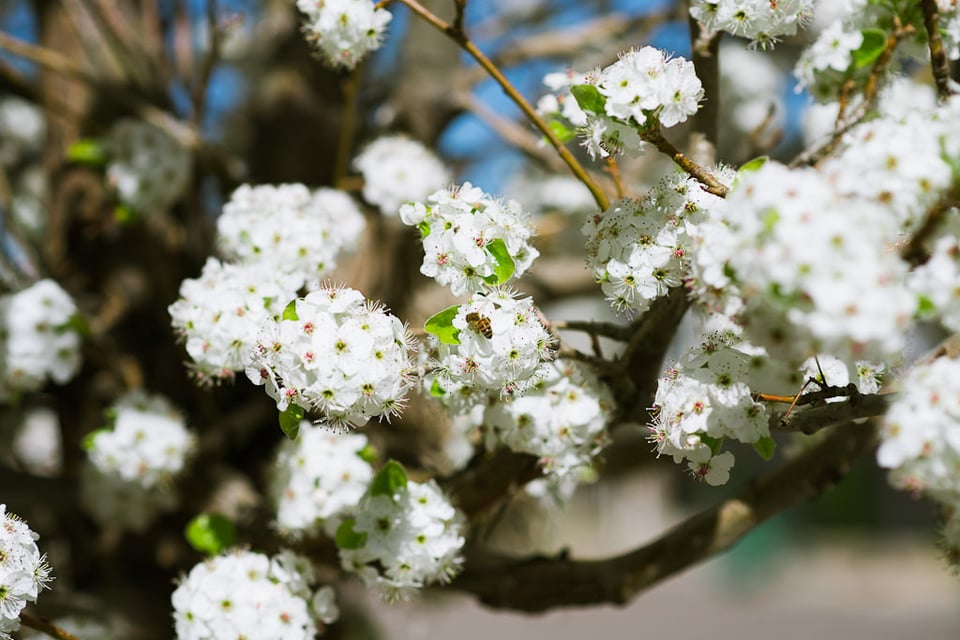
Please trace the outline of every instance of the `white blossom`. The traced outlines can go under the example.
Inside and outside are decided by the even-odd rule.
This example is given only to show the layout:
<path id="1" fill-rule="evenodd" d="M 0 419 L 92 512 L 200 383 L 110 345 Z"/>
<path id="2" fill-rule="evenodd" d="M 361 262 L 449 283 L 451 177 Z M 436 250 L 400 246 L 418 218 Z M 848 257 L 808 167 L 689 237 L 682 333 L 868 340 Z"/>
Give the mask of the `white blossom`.
<path id="1" fill-rule="evenodd" d="M 141 121 L 121 120 L 112 127 L 105 144 L 110 158 L 106 171 L 107 178 L 117 193 L 120 201 L 138 213 L 151 214 L 164 211 L 181 198 L 189 182 L 191 169 L 191 157 L 188 151 L 176 140 L 159 128 Z"/>
<path id="2" fill-rule="evenodd" d="M 452 176 L 440 159 L 420 143 L 405 136 L 395 135 L 380 137 L 366 147 L 354 160 L 354 166 L 362 175 L 364 180 L 363 195 L 367 201 L 379 207 L 384 216 L 396 217 L 402 204 L 423 200 L 450 182 Z"/>
<path id="3" fill-rule="evenodd" d="M 293 404 L 305 409 L 318 411 L 334 426 L 363 426 L 370 418 L 395 416 L 402 407 L 410 385 L 412 342 L 403 323 L 376 303 L 367 301 L 359 291 L 329 286 L 292 301 L 280 318 L 266 317 L 263 322 L 253 358 L 246 371 L 250 380 L 256 384 L 262 384 L 281 412 Z"/>
<path id="4" fill-rule="evenodd" d="M 36 541 L 38 537 L 27 524 L 15 515 L 8 512 L 5 504 L 0 504 L 0 640 L 11 640 L 10 632 L 20 629 L 19 615 L 28 602 L 36 602 L 39 593 L 52 579 L 49 566 L 46 562 L 45 556 L 40 554 Z"/>
<path id="5" fill-rule="evenodd" d="M 693 0 L 690 5 L 690 15 L 710 31 L 725 31 L 733 35 L 749 39 L 755 44 L 765 48 L 773 44 L 781 37 L 795 35 L 800 27 L 812 16 L 815 0 L 778 0 L 774 2 L 767 0 Z"/>
<path id="6" fill-rule="evenodd" d="M 337 614 L 331 591 L 316 588 L 317 578 L 309 560 L 284 549 L 273 557 L 250 551 L 237 551 L 215 557 L 194 566 L 182 580 L 172 596 L 174 622 L 178 640 L 202 640 L 242 638 L 249 640 L 275 640 L 279 638 L 294 640 L 314 640 L 320 623 L 334 621 Z"/>
<path id="7" fill-rule="evenodd" d="M 303 29 L 306 39 L 315 45 L 320 55 L 330 66 L 352 69 L 370 52 L 380 47 L 387 26 L 392 18 L 392 14 L 384 9 L 378 8 L 373 0 L 297 0 L 297 6 L 306 16 Z"/>

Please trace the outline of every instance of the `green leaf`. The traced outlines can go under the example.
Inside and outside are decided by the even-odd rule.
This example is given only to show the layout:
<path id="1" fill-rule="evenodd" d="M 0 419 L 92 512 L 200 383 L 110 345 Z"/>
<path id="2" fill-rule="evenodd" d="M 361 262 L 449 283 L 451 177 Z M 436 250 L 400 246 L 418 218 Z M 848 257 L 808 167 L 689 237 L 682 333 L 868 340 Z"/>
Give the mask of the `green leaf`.
<path id="1" fill-rule="evenodd" d="M 445 396 L 447 392 L 441 385 L 438 379 L 435 378 L 432 383 L 429 392 L 430 396 L 436 398 L 441 398 Z"/>
<path id="2" fill-rule="evenodd" d="M 137 216 L 135 211 L 129 207 L 123 204 L 118 204 L 113 213 L 115 221 L 121 224 L 130 224 L 136 220 Z"/>
<path id="3" fill-rule="evenodd" d="M 78 313 L 75 313 L 64 323 L 55 327 L 55 331 L 61 334 L 73 331 L 82 337 L 89 337 L 91 334 L 89 325 L 85 317 Z"/>
<path id="4" fill-rule="evenodd" d="M 780 215 L 778 211 L 774 209 L 770 209 L 763 217 L 762 223 L 763 225 L 763 233 L 766 235 L 772 234 L 774 228 L 780 219 Z"/>
<path id="5" fill-rule="evenodd" d="M 922 318 L 927 318 L 936 314 L 937 310 L 936 304 L 934 303 L 932 299 L 925 295 L 922 294 L 917 297 L 917 309 L 916 314 Z"/>
<path id="6" fill-rule="evenodd" d="M 408 478 L 404 467 L 398 462 L 394 460 L 389 460 L 378 472 L 373 479 L 369 488 L 369 492 L 371 496 L 376 496 L 385 495 L 392 496 L 407 485 Z"/>
<path id="7" fill-rule="evenodd" d="M 300 425 L 304 415 L 304 408 L 292 403 L 284 411 L 279 414 L 279 423 L 284 434 L 291 440 L 295 440 L 298 436 Z"/>
<path id="8" fill-rule="evenodd" d="M 430 224 L 425 220 L 418 223 L 417 227 L 421 234 L 421 238 L 425 238 L 430 235 L 431 229 Z"/>
<path id="9" fill-rule="evenodd" d="M 496 280 L 493 284 L 499 285 L 509 280 L 513 275 L 515 271 L 515 264 L 509 253 L 504 241 L 498 238 L 486 244 L 484 248 L 486 252 L 494 258 L 495 262 L 494 273 Z"/>
<path id="10" fill-rule="evenodd" d="M 425 332 L 435 335 L 439 339 L 441 343 L 453 345 L 459 345 L 459 330 L 453 324 L 453 320 L 459 311 L 459 305 L 455 305 L 438 312 L 426 320 L 424 327 Z"/>
<path id="11" fill-rule="evenodd" d="M 776 443 L 771 437 L 766 436 L 753 443 L 753 447 L 756 452 L 763 460 L 768 461 L 772 459 L 776 448 Z"/>
<path id="12" fill-rule="evenodd" d="M 94 446 L 96 438 L 101 434 L 111 432 L 110 428 L 105 427 L 97 429 L 86 434 L 81 440 L 81 448 L 86 451 L 91 451 Z"/>
<path id="13" fill-rule="evenodd" d="M 283 311 L 281 316 L 282 320 L 290 320 L 295 321 L 299 320 L 299 318 L 296 309 L 296 305 L 297 299 L 295 298 L 288 303 L 285 307 Z"/>
<path id="14" fill-rule="evenodd" d="M 219 514 L 210 514 L 205 513 L 195 516 L 187 525 L 185 531 L 185 537 L 189 544 L 196 550 L 211 555 L 215 555 L 234 544 L 236 537 L 235 524 L 228 518 Z"/>
<path id="15" fill-rule="evenodd" d="M 354 530 L 355 520 L 352 516 L 344 520 L 339 526 L 335 534 L 335 541 L 338 548 L 346 550 L 352 550 L 364 547 L 367 539 L 367 534 L 362 532 L 357 532 Z"/>
<path id="16" fill-rule="evenodd" d="M 596 86 L 587 84 L 581 84 L 571 86 L 571 92 L 581 109 L 597 114 L 604 114 L 606 98 L 600 94 Z"/>
<path id="17" fill-rule="evenodd" d="M 576 132 L 565 125 L 566 124 L 558 120 L 550 120 L 547 124 L 552 133 L 562 142 L 566 143 L 572 140 L 576 137 Z"/>
<path id="18" fill-rule="evenodd" d="M 855 68 L 860 69 L 874 63 L 881 55 L 886 47 L 887 37 L 886 33 L 882 30 L 874 28 L 869 28 L 861 31 L 863 38 L 861 46 L 852 53 Z"/>
<path id="19" fill-rule="evenodd" d="M 769 156 L 763 155 L 750 160 L 739 167 L 738 174 L 743 175 L 743 174 L 755 172 L 762 168 L 767 162 L 769 160 Z"/>
<path id="20" fill-rule="evenodd" d="M 358 457 L 365 462 L 372 464 L 376 462 L 379 456 L 377 449 L 368 444 L 364 448 L 357 452 Z"/>
<path id="21" fill-rule="evenodd" d="M 108 154 L 105 146 L 98 141 L 93 139 L 79 139 L 67 148 L 65 153 L 66 159 L 72 162 L 89 166 L 98 167 L 106 165 L 108 161 Z"/>

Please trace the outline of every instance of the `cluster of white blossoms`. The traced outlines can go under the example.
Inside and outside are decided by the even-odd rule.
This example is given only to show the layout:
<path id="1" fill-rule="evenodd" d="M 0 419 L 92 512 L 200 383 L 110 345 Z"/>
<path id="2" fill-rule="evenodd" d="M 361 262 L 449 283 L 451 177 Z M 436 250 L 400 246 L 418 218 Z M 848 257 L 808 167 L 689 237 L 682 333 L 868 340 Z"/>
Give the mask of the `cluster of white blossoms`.
<path id="1" fill-rule="evenodd" d="M 502 201 L 491 196 L 468 182 L 462 185 L 439 190 L 428 197 L 428 204 L 417 202 L 404 204 L 399 211 L 403 223 L 420 228 L 425 255 L 420 271 L 443 285 L 449 285 L 455 296 L 482 291 L 493 285 L 503 284 L 513 277 L 519 278 L 530 266 L 539 253 L 529 242 L 534 232 L 531 216 L 515 201 Z"/>
<path id="2" fill-rule="evenodd" d="M 728 333 L 708 332 L 702 336 L 700 344 L 690 348 L 675 365 L 666 371 L 659 383 L 655 398 L 654 415 L 650 437 L 656 446 L 657 453 L 671 455 L 677 464 L 687 459 L 690 472 L 696 478 L 714 486 L 726 483 L 735 459 L 732 453 L 719 451 L 724 439 L 729 438 L 742 442 L 756 444 L 769 439 L 768 413 L 764 404 L 754 400 L 752 387 L 766 382 L 764 361 L 755 351 Z"/>
<path id="3" fill-rule="evenodd" d="M 186 350 L 192 361 L 190 365 L 200 382 L 212 382 L 233 378 L 236 372 L 245 370 L 253 355 L 260 325 L 265 319 L 278 317 L 287 303 L 295 297 L 303 278 L 258 263 L 239 265 L 221 262 L 209 257 L 199 278 L 184 280 L 181 284 L 178 300 L 168 307 L 174 330 L 185 343 Z"/>
<path id="4" fill-rule="evenodd" d="M 372 417 L 389 417 L 398 413 L 410 388 L 412 340 L 404 324 L 376 303 L 366 300 L 360 292 L 349 288 L 326 286 L 290 302 L 280 318 L 264 319 L 252 360 L 246 371 L 250 381 L 263 385 L 282 413 L 292 405 L 319 412 L 334 427 L 362 426 Z"/>
<path id="5" fill-rule="evenodd" d="M 653 300 L 666 295 L 671 288 L 679 286 L 686 280 L 695 227 L 710 219 L 712 210 L 723 206 L 723 199 L 705 192 L 697 181 L 684 175 L 674 175 L 658 183 L 643 200 L 626 199 L 615 202 L 606 212 L 587 218 L 582 231 L 589 237 L 586 244 L 587 262 L 603 291 L 616 310 L 636 314 L 646 311 Z"/>
<path id="6" fill-rule="evenodd" d="M 144 122 L 132 120 L 121 120 L 111 128 L 105 144 L 109 159 L 106 170 L 107 179 L 116 191 L 120 201 L 137 213 L 151 214 L 165 210 L 181 197 L 189 181 L 191 169 L 191 157 L 188 151 L 176 140 L 160 129 Z"/>
<path id="7" fill-rule="evenodd" d="M 461 550 L 465 541 L 462 534 L 463 516 L 450 503 L 435 482 L 418 483 L 408 480 L 402 466 L 391 460 L 377 474 L 360 503 L 355 517 L 344 521 L 337 533 L 337 543 L 343 568 L 358 574 L 368 586 L 378 586 L 386 598 L 394 599 L 429 583 L 450 581 L 462 563 Z"/>
<path id="8" fill-rule="evenodd" d="M 148 489 L 160 484 L 169 483 L 182 472 L 194 445 L 194 438 L 187 428 L 182 414 L 174 408 L 165 397 L 138 391 L 129 392 L 117 400 L 107 412 L 111 425 L 91 433 L 85 440 L 89 459 L 98 471 L 126 483 L 136 483 Z"/>
<path id="9" fill-rule="evenodd" d="M 382 8 L 378 8 L 373 0 L 296 0 L 297 8 L 306 15 L 303 31 L 307 40 L 315 45 L 322 58 L 331 66 L 353 69 L 366 54 L 379 48 L 387 26 L 392 18 L 392 14 Z"/>
<path id="10" fill-rule="evenodd" d="M 422 201 L 451 181 L 451 174 L 438 157 L 426 147 L 417 141 L 402 135 L 380 137 L 366 147 L 354 160 L 354 167 L 362 174 L 364 182 L 363 195 L 368 202 L 377 206 L 385 216 L 396 217 L 402 205 L 409 202 Z"/>
<path id="11" fill-rule="evenodd" d="M 877 453 L 878 465 L 890 469 L 890 481 L 897 488 L 923 493 L 944 504 L 948 513 L 960 511 L 960 475 L 956 472 L 960 466 L 960 361 L 948 358 L 939 358 L 930 363 L 922 363 L 913 367 L 900 382 L 901 391 L 884 416 L 881 432 L 881 443 Z M 945 530 L 945 540 L 955 561 L 960 551 L 960 532 L 955 515 Z"/>
<path id="12" fill-rule="evenodd" d="M 860 24 L 854 19 L 845 19 L 835 21 L 825 28 L 814 42 L 801 54 L 793 72 L 799 81 L 799 87 L 808 87 L 811 94 L 822 100 L 833 98 L 854 62 L 854 52 L 860 48 L 864 40 Z"/>
<path id="13" fill-rule="evenodd" d="M 44 555 L 41 555 L 36 544 L 37 536 L 26 523 L 13 514 L 7 512 L 6 504 L 0 504 L 0 640 L 11 640 L 10 632 L 20 629 L 19 615 L 28 602 L 36 602 L 40 590 L 46 587 L 52 577 Z"/>
<path id="14" fill-rule="evenodd" d="M 522 395 L 546 373 L 544 361 L 552 358 L 554 345 L 551 336 L 538 317 L 531 297 L 518 298 L 511 292 L 500 288 L 487 293 L 475 293 L 468 302 L 449 309 L 449 333 L 444 333 L 436 346 L 439 368 L 436 381 L 440 388 L 440 395 L 448 391 L 463 398 L 483 391 L 494 392 L 505 398 Z M 431 331 L 430 320 L 426 330 Z"/>
<path id="15" fill-rule="evenodd" d="M 215 638 L 244 638 L 248 640 L 313 640 L 322 624 L 328 624 L 340 617 L 331 587 L 316 588 L 317 577 L 309 559 L 285 550 L 272 557 L 249 551 L 237 551 L 215 557 L 194 566 L 172 595 L 175 628 L 178 640 L 207 640 Z"/>
<path id="16" fill-rule="evenodd" d="M 583 144 L 595 159 L 626 152 L 635 155 L 642 152 L 644 145 L 640 133 L 660 127 L 672 127 L 696 113 L 703 95 L 703 88 L 691 62 L 681 57 L 669 58 L 660 50 L 649 46 L 623 53 L 618 61 L 597 72 L 583 74 L 572 72 L 548 75 L 543 81 L 558 95 L 542 98 L 537 107 L 542 114 L 571 127 L 585 138 Z"/>
<path id="17" fill-rule="evenodd" d="M 322 426 L 315 426 L 305 420 L 300 425 L 299 436 L 295 441 L 285 440 L 281 445 L 269 479 L 269 492 L 277 511 L 277 526 L 283 531 L 293 533 L 309 533 L 324 529 L 331 536 L 339 525 L 341 516 L 352 512 L 367 488 L 373 476 L 373 469 L 365 458 L 369 450 L 366 435 L 334 433 Z"/>
<path id="18" fill-rule="evenodd" d="M 365 225 L 363 214 L 350 196 L 338 190 L 323 187 L 311 193 L 303 184 L 243 185 L 234 191 L 217 220 L 217 244 L 223 256 L 238 263 L 254 264 L 299 276 L 310 287 L 315 286 L 335 268 L 337 258 L 341 251 L 355 249 Z"/>
<path id="19" fill-rule="evenodd" d="M 770 161 L 757 171 L 744 174 L 727 198 L 728 226 L 733 236 L 726 261 L 740 287 L 746 306 L 742 315 L 747 339 L 790 367 L 799 367 L 804 360 L 819 353 L 830 353 L 845 361 L 866 360 L 885 363 L 902 352 L 904 331 L 909 327 L 917 303 L 906 287 L 907 266 L 890 247 L 896 238 L 897 224 L 889 212 L 871 202 L 839 193 L 828 177 L 812 169 L 790 169 Z"/>
<path id="20" fill-rule="evenodd" d="M 172 482 L 182 473 L 195 445 L 195 438 L 187 429 L 182 415 L 162 396 L 133 390 L 120 398 L 106 411 L 111 425 L 91 433 L 83 440 L 89 459 L 81 476 L 81 500 L 86 510 L 103 526 L 115 524 L 136 531 L 143 531 L 160 512 L 172 510 L 178 502 Z"/>
<path id="21" fill-rule="evenodd" d="M 566 476 L 587 465 L 606 443 L 606 424 L 612 416 L 614 404 L 611 392 L 593 373 L 573 362 L 557 360 L 546 365 L 538 381 L 521 397 L 509 402 L 496 401 L 487 407 L 483 417 L 489 447 L 501 442 L 512 450 L 537 456 L 545 472 L 553 476 Z"/>
<path id="22" fill-rule="evenodd" d="M 945 135 L 956 137 L 956 130 L 950 131 L 947 127 L 956 126 L 960 120 L 950 118 L 948 112 L 935 112 L 945 120 L 933 123 L 931 112 L 914 112 L 903 118 L 877 118 L 853 128 L 843 138 L 843 150 L 821 165 L 822 172 L 831 177 L 838 191 L 865 201 L 870 201 L 888 211 L 885 217 L 894 219 L 900 226 L 899 231 L 912 234 L 923 221 L 927 212 L 951 186 L 953 178 L 950 165 L 944 160 L 941 149 L 941 137 Z"/>
<path id="23" fill-rule="evenodd" d="M 0 401 L 4 401 L 21 392 L 38 391 L 50 379 L 59 384 L 65 384 L 74 377 L 81 365 L 81 338 L 75 322 L 77 309 L 71 297 L 54 280 L 44 279 L 16 293 L 0 296 Z"/>
<path id="24" fill-rule="evenodd" d="M 816 0 L 693 0 L 690 5 L 690 15 L 710 31 L 722 31 L 751 40 L 753 44 L 764 48 L 773 44 L 781 37 L 795 35 L 799 27 L 803 26 L 812 14 Z"/>
<path id="25" fill-rule="evenodd" d="M 911 272 L 908 282 L 910 288 L 919 298 L 919 315 L 926 319 L 938 319 L 944 326 L 953 331 L 960 331 L 960 280 L 960 210 L 954 208 L 947 212 L 946 218 L 933 241 L 929 259 Z"/>

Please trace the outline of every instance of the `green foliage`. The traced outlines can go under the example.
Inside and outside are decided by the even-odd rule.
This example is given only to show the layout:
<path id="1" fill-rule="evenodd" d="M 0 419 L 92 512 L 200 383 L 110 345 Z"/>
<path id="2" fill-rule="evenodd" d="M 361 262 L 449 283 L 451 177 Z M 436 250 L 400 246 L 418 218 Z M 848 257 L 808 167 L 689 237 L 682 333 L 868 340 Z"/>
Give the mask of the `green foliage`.
<path id="1" fill-rule="evenodd" d="M 187 541 L 195 550 L 211 555 L 215 555 L 234 544 L 236 537 L 236 531 L 234 523 L 228 518 L 219 514 L 210 514 L 204 513 L 196 516 L 187 524 L 184 534 Z"/>
<path id="2" fill-rule="evenodd" d="M 885 32 L 879 29 L 871 28 L 862 30 L 863 41 L 860 47 L 852 53 L 855 68 L 860 69 L 873 64 L 882 54 L 886 46 L 887 36 Z"/>
<path id="3" fill-rule="evenodd" d="M 441 343 L 453 345 L 459 345 L 459 330 L 453 324 L 453 320 L 459 311 L 459 305 L 454 305 L 443 310 L 435 314 L 426 320 L 424 327 L 425 331 L 437 337 Z"/>
<path id="4" fill-rule="evenodd" d="M 291 403 L 287 408 L 279 414 L 279 423 L 282 430 L 287 437 L 291 440 L 295 440 L 298 435 L 301 422 L 305 413 L 303 408 L 295 404 Z"/>
<path id="5" fill-rule="evenodd" d="M 338 548 L 346 550 L 354 550 L 364 547 L 367 539 L 367 533 L 357 532 L 354 530 L 355 520 L 352 516 L 344 520 L 339 526 L 335 534 L 335 541 Z"/>
<path id="6" fill-rule="evenodd" d="M 406 472 L 403 466 L 398 462 L 394 460 L 389 460 L 378 472 L 373 479 L 368 490 L 371 496 L 387 495 L 392 496 L 407 485 L 408 480 Z"/>
<path id="7" fill-rule="evenodd" d="M 571 92 L 581 109 L 597 114 L 605 114 L 605 97 L 600 94 L 596 86 L 587 84 L 571 86 Z"/>

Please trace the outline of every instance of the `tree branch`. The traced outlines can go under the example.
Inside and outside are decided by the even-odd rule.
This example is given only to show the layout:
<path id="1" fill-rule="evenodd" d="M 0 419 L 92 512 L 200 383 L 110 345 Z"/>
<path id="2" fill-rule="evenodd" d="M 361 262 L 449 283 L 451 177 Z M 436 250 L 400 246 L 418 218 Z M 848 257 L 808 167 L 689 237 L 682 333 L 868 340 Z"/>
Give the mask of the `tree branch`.
<path id="1" fill-rule="evenodd" d="M 928 43 L 931 59 L 931 66 L 939 98 L 945 100 L 955 93 L 951 88 L 950 67 L 948 58 L 943 46 L 940 30 L 938 8 L 935 0 L 920 0 L 920 5 L 924 18 L 924 24 L 928 37 Z"/>
<path id="2" fill-rule="evenodd" d="M 874 426 L 852 424 L 831 433 L 819 444 L 765 476 L 748 484 L 736 496 L 686 520 L 653 542 L 625 554 L 597 561 L 576 561 L 563 554 L 557 557 L 538 557 L 517 561 L 501 557 L 484 557 L 481 562 L 467 562 L 468 570 L 450 586 L 476 595 L 487 606 L 531 612 L 539 612 L 558 607 L 583 606 L 607 603 L 624 604 L 645 590 L 674 575 L 731 547 L 750 531 L 775 514 L 819 495 L 837 483 L 857 459 L 877 443 Z"/>

